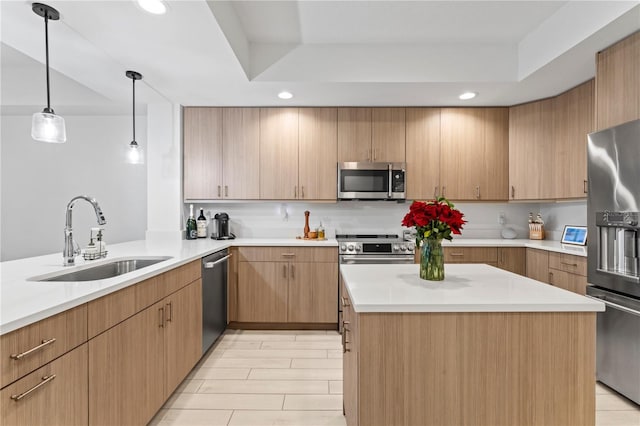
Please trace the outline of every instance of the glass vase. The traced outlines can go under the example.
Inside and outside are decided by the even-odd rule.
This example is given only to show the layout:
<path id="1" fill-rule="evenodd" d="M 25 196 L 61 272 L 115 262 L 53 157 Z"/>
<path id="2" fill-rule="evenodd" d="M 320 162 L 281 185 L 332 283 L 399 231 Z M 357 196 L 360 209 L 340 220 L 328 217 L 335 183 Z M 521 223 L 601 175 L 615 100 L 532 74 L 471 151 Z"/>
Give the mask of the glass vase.
<path id="1" fill-rule="evenodd" d="M 439 281 L 444 279 L 444 257 L 441 239 L 424 239 L 421 249 L 420 270 L 420 278 L 427 280 Z"/>

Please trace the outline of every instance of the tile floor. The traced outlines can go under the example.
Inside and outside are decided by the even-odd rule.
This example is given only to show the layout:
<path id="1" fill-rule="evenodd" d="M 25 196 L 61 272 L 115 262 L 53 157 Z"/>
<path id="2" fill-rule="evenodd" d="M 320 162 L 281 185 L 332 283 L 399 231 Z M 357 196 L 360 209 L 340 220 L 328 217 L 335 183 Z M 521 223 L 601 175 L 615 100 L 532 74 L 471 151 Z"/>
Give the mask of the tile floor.
<path id="1" fill-rule="evenodd" d="M 342 412 L 342 356 L 340 335 L 332 331 L 252 331 L 228 330 L 203 358 L 152 421 L 151 425 L 196 426 L 200 425 L 257 426 L 267 425 L 290 426 L 346 426 Z M 599 383 L 596 387 L 596 426 L 640 426 L 640 408 Z"/>

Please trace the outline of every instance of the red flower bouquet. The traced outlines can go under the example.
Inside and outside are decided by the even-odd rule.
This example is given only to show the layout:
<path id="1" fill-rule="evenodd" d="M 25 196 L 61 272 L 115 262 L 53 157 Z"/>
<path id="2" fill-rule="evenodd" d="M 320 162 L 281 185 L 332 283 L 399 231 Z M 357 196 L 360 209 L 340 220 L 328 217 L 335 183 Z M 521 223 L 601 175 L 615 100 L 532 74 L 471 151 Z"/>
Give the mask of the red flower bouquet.
<path id="1" fill-rule="evenodd" d="M 415 201 L 411 204 L 410 209 L 402 221 L 402 225 L 406 227 L 415 227 L 417 232 L 416 239 L 416 244 L 419 248 L 420 242 L 424 239 L 443 239 L 452 240 L 452 234 L 460 235 L 463 227 L 466 222 L 464 219 L 464 214 L 454 208 L 453 204 L 443 197 L 441 197 L 436 200 L 425 202 Z"/>

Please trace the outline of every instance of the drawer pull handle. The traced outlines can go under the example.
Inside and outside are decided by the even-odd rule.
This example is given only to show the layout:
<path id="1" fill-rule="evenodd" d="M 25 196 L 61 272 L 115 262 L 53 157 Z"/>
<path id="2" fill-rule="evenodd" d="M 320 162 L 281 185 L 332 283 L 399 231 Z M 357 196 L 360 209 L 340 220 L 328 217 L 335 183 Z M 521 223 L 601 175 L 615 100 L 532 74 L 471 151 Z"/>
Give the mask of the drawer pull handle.
<path id="1" fill-rule="evenodd" d="M 450 253 L 451 256 L 464 256 L 464 253 Z"/>
<path id="2" fill-rule="evenodd" d="M 341 297 L 342 305 L 343 307 L 347 307 L 351 305 L 349 304 L 347 299 L 343 296 Z"/>
<path id="3" fill-rule="evenodd" d="M 347 349 L 346 344 L 350 342 L 346 339 L 346 333 L 350 330 L 345 326 L 351 323 L 348 321 L 343 321 L 343 331 L 341 339 L 342 339 L 343 353 L 350 352 L 350 351 L 351 350 Z"/>
<path id="4" fill-rule="evenodd" d="M 48 345 L 54 343 L 56 340 L 56 338 L 50 338 L 52 339 L 48 339 L 42 340 L 41 344 L 29 350 L 19 354 L 14 354 L 10 355 L 10 358 L 14 360 L 19 360 L 33 353 L 34 352 L 42 349 Z"/>
<path id="5" fill-rule="evenodd" d="M 281 255 L 284 257 L 291 257 L 295 256 L 295 253 L 282 253 Z"/>
<path id="6" fill-rule="evenodd" d="M 45 385 L 57 377 L 56 376 L 55 374 L 50 374 L 52 375 L 42 377 L 42 381 L 30 389 L 20 394 L 11 396 L 11 399 L 17 402 L 36 390 Z"/>
<path id="7" fill-rule="evenodd" d="M 166 317 L 166 322 L 172 322 L 172 302 L 166 304 L 166 311 L 165 309 Z"/>
<path id="8" fill-rule="evenodd" d="M 559 262 L 563 265 L 575 267 L 579 266 L 578 265 L 577 263 L 571 263 L 563 262 Z"/>
<path id="9" fill-rule="evenodd" d="M 160 307 L 158 310 L 159 314 L 159 328 L 164 328 L 164 324 L 165 312 L 164 307 Z"/>

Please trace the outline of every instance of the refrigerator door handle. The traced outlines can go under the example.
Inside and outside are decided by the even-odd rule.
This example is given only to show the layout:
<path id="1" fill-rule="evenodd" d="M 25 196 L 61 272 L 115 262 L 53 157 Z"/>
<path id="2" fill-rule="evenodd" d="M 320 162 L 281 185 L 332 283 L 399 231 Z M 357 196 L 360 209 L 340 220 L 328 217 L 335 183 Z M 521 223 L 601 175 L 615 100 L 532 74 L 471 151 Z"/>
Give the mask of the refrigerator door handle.
<path id="1" fill-rule="evenodd" d="M 640 311 L 638 311 L 625 307 L 625 306 L 608 301 L 603 297 L 599 297 L 595 296 L 585 295 L 585 297 L 602 302 L 603 303 L 607 306 L 624 312 L 633 315 L 640 317 Z"/>

